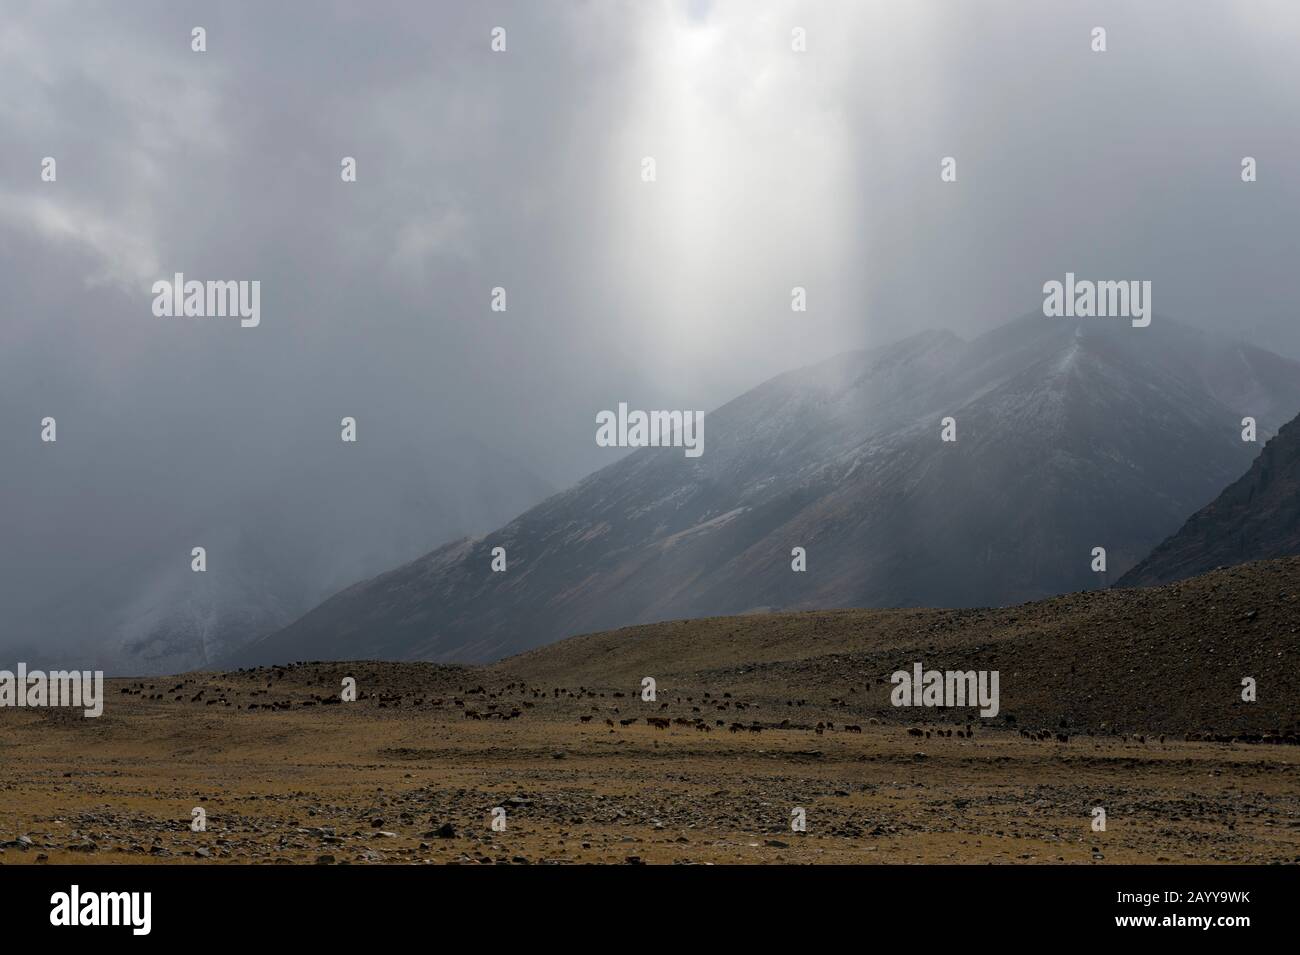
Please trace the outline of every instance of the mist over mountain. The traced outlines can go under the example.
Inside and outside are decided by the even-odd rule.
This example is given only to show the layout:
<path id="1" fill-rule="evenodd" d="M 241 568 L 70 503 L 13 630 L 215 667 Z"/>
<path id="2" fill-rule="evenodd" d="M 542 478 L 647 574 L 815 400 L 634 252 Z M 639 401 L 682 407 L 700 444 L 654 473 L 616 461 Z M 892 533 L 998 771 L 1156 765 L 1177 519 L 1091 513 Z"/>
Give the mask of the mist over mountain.
<path id="1" fill-rule="evenodd" d="M 290 440 L 282 456 L 262 462 L 267 472 L 236 495 L 209 500 L 197 493 L 191 511 L 154 524 L 147 519 L 119 538 L 108 524 L 102 533 L 88 533 L 84 548 L 99 563 L 93 572 L 62 575 L 63 589 L 11 610 L 0 625 L 0 644 L 33 666 L 67 666 L 67 659 L 121 673 L 145 674 L 201 668 L 258 637 L 282 627 L 343 586 L 424 552 L 441 539 L 488 528 L 548 494 L 551 488 L 519 464 L 463 435 L 406 436 L 379 420 L 361 419 L 357 444 L 343 444 L 336 429 L 322 428 L 316 442 Z M 196 545 L 206 549 L 206 571 L 194 572 L 190 554 Z M 69 443 L 66 454 L 81 454 Z"/>
<path id="2" fill-rule="evenodd" d="M 1153 552 L 1120 579 L 1117 586 L 1152 586 L 1191 577 L 1219 567 L 1251 561 L 1300 555 L 1300 417 L 1289 422 L 1267 443 L 1248 471 L 1206 506 L 1192 515 L 1176 533 L 1158 545 Z"/>
<path id="3" fill-rule="evenodd" d="M 1271 353 L 1195 330 L 1158 315 L 1150 328 L 1134 330 L 1124 321 L 1047 319 L 1035 313 L 968 340 L 944 331 L 923 332 L 882 348 L 853 352 L 773 378 L 706 416 L 704 455 L 688 459 L 679 448 L 646 448 L 626 456 L 484 537 L 460 540 L 336 595 L 293 624 L 251 646 L 237 661 L 381 658 L 484 661 L 578 633 L 659 620 L 780 608 L 998 605 L 1102 586 L 1126 570 L 1248 465 L 1253 448 L 1240 440 L 1240 420 L 1251 414 L 1266 435 L 1300 409 L 1300 365 Z M 1107 548 L 1108 574 L 1091 571 L 1092 548 Z M 793 547 L 807 549 L 807 572 L 791 571 Z M 507 571 L 490 571 L 494 547 L 506 548 Z M 956 420 L 956 442 L 939 440 L 944 417 Z"/>

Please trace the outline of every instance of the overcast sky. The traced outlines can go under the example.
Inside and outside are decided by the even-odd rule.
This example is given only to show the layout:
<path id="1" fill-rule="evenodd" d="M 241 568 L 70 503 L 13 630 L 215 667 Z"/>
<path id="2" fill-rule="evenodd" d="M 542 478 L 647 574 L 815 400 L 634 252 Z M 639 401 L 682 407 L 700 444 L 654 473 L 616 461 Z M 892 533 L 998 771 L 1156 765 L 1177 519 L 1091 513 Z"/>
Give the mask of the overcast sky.
<path id="1" fill-rule="evenodd" d="M 1041 306 L 1043 281 L 1064 276 L 1151 279 L 1155 311 L 1300 356 L 1294 287 L 1300 200 L 1300 5 L 1288 0 L 1069 2 L 1062 0 L 889 0 L 885 2 L 364 2 L 4 2 L 0 32 L 0 531 L 72 552 L 116 520 L 130 526 L 133 500 L 146 495 L 156 510 L 275 483 L 284 446 L 306 432 L 336 439 L 340 416 L 431 442 L 455 456 L 467 435 L 559 488 L 612 459 L 594 443 L 594 413 L 626 401 L 634 406 L 709 410 L 779 371 L 933 326 L 971 335 Z M 151 284 L 177 271 L 190 278 L 260 280 L 261 325 L 154 317 Z M 82 442 L 90 481 L 36 511 L 29 504 L 50 479 L 37 439 L 41 416 L 58 416 L 60 445 Z M 1259 182 L 1240 182 L 1242 156 L 1257 157 Z M 941 157 L 957 158 L 958 182 L 940 183 Z M 790 288 L 807 288 L 808 312 L 790 312 Z M 358 182 L 340 181 L 341 157 L 357 157 Z M 508 312 L 489 310 L 492 287 L 507 289 Z M 1091 52 L 1092 27 L 1106 27 L 1108 52 Z M 207 53 L 191 51 L 192 27 L 207 29 Z M 57 158 L 57 182 L 41 182 L 44 156 Z M 644 156 L 655 157 L 657 182 L 641 181 Z M 489 48 L 495 26 L 506 28 L 506 52 Z M 791 50 L 793 28 L 806 30 L 807 52 Z"/>

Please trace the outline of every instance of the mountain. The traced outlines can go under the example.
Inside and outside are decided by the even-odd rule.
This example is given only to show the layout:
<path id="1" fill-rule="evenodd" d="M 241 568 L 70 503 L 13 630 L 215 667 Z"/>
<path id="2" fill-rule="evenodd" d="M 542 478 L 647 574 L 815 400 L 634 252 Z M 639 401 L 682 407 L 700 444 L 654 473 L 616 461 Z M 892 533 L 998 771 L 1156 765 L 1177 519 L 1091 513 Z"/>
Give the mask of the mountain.
<path id="1" fill-rule="evenodd" d="M 1208 505 L 1191 516 L 1178 532 L 1161 543 L 1153 552 L 1118 581 L 1117 586 L 1150 586 L 1186 578 L 1223 566 L 1264 559 L 1300 555 L 1300 417 L 1289 422 L 1267 443 L 1248 471 Z"/>
<path id="2" fill-rule="evenodd" d="M 1020 602 L 1109 583 L 1089 568 L 1093 547 L 1105 546 L 1113 580 L 1246 467 L 1252 452 L 1239 438 L 1240 419 L 1252 414 L 1266 434 L 1300 409 L 1300 365 L 1259 349 L 1200 333 L 1159 316 L 1144 330 L 1105 320 L 1060 320 L 1032 314 L 968 341 L 946 332 L 926 332 L 877 349 L 857 351 L 773 378 L 706 416 L 703 456 L 687 459 L 680 448 L 644 448 L 626 456 L 483 538 L 460 540 L 338 594 L 289 626 L 251 645 L 237 662 L 355 658 L 485 661 L 554 641 L 568 635 L 667 619 L 810 607 L 971 606 Z M 490 571 L 492 548 L 506 548 L 508 570 Z M 791 571 L 791 549 L 807 550 L 807 572 Z M 957 441 L 940 441 L 941 420 L 955 418 Z"/>
<path id="3" fill-rule="evenodd" d="M 318 465 L 322 455 L 314 449 L 291 445 L 280 460 L 261 462 L 268 470 L 258 483 L 225 500 L 212 501 L 161 526 L 137 528 L 118 560 L 74 581 L 56 598 L 10 615 L 0 626 L 0 642 L 32 666 L 92 666 L 119 673 L 151 674 L 201 668 L 286 625 L 348 583 L 409 560 L 450 536 L 488 528 L 550 494 L 551 487 L 515 462 L 462 434 L 409 443 L 375 420 L 354 448 L 341 444 L 335 431 L 324 439 L 340 449 L 328 470 Z M 191 551 L 196 545 L 206 548 L 207 570 L 199 574 L 191 570 Z M 453 445 L 457 454 L 441 453 Z"/>

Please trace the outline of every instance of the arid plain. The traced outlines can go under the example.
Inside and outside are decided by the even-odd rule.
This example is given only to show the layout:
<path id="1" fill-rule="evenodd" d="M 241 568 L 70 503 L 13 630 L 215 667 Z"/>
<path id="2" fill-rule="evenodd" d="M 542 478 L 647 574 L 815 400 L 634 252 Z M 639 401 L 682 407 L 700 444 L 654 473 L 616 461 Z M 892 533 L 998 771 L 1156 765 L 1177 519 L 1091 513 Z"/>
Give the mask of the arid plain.
<path id="1" fill-rule="evenodd" d="M 313 663 L 231 672 L 108 681 L 104 716 L 92 720 L 68 710 L 0 710 L 0 863 L 775 863 L 1292 863 L 1300 861 L 1300 747 L 1297 742 L 1296 630 L 1300 625 L 1300 560 L 1254 564 L 1151 590 L 1094 592 L 998 610 L 912 610 L 766 614 L 652 625 L 576 638 L 483 668 L 407 663 Z M 1001 671 L 1001 713 L 986 721 L 969 711 L 891 707 L 889 673 L 913 664 Z M 1259 702 L 1240 701 L 1241 675 L 1258 680 Z M 346 677 L 357 680 L 357 702 L 337 702 Z M 657 680 L 656 701 L 640 697 L 645 676 Z M 790 829 L 795 809 L 806 811 L 806 833 Z M 206 813 L 206 831 L 190 830 L 195 807 Z M 1106 810 L 1105 832 L 1092 828 L 1095 808 Z M 503 832 L 491 827 L 496 807 L 505 809 Z"/>

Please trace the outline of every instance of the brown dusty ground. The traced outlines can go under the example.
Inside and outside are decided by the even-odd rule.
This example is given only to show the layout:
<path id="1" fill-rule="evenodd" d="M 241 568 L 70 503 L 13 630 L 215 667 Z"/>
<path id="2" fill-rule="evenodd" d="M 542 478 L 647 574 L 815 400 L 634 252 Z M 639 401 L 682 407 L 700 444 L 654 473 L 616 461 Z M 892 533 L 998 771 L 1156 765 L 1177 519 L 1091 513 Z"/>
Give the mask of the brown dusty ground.
<path id="1" fill-rule="evenodd" d="M 520 663 L 473 669 L 416 664 L 316 664 L 224 674 L 109 681 L 104 716 L 89 720 L 65 711 L 0 710 L 0 863 L 408 863 L 441 862 L 981 863 L 1300 862 L 1300 746 L 1072 735 L 1068 743 L 1027 740 L 1016 730 L 977 726 L 974 738 L 910 736 L 906 724 L 890 725 L 828 700 L 800 705 L 777 694 L 732 693 L 676 683 L 645 704 L 634 686 L 579 688 L 516 680 Z M 356 676 L 362 700 L 326 705 L 347 675 Z M 703 722 L 709 732 L 683 722 L 656 730 L 645 716 Z M 491 832 L 490 811 L 500 805 L 508 812 L 505 832 Z M 207 832 L 190 832 L 191 808 L 207 810 Z M 791 810 L 807 812 L 807 833 L 791 832 Z M 1106 832 L 1092 831 L 1092 809 L 1106 808 Z M 922 732 L 964 727 L 959 722 L 918 724 Z M 835 728 L 818 735 L 814 724 L 828 720 Z M 730 732 L 732 722 L 765 728 Z"/>

